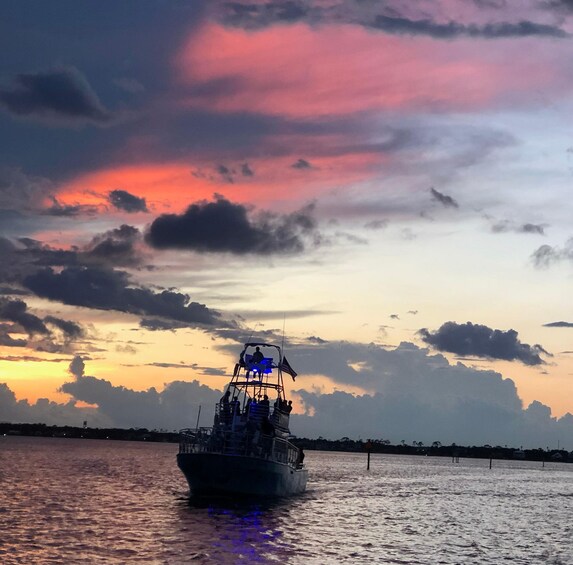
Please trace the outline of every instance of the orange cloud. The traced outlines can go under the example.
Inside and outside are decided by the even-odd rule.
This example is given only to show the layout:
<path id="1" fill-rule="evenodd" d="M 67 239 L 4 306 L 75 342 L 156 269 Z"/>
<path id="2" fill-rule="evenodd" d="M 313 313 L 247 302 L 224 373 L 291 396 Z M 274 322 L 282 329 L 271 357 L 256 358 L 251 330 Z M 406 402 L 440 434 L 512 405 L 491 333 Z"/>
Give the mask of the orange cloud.
<path id="1" fill-rule="evenodd" d="M 293 207 L 313 199 L 326 191 L 349 182 L 357 182 L 369 177 L 384 160 L 383 156 L 367 153 L 350 153 L 339 157 L 304 155 L 309 167 L 299 168 L 293 166 L 302 156 L 298 155 L 269 158 L 249 159 L 249 166 L 254 174 L 248 177 L 241 172 L 242 161 L 225 164 L 230 175 L 221 175 L 213 164 L 201 164 L 195 167 L 188 163 L 165 163 L 143 164 L 115 167 L 81 175 L 67 182 L 58 189 L 58 200 L 63 204 L 81 203 L 100 206 L 109 205 L 106 198 L 111 190 L 121 189 L 145 199 L 153 214 L 183 211 L 190 203 L 205 199 L 210 200 L 216 192 L 235 202 L 254 203 L 259 207 L 272 208 L 276 202 L 291 202 Z"/>
<path id="2" fill-rule="evenodd" d="M 519 42 L 478 40 L 439 41 L 425 37 L 391 36 L 357 26 L 325 26 L 313 28 L 302 24 L 249 31 L 209 24 L 190 39 L 179 54 L 176 64 L 182 82 L 187 88 L 185 103 L 194 106 L 229 112 L 250 111 L 300 117 L 322 116 L 372 110 L 422 109 L 465 111 L 484 108 L 501 100 L 510 93 L 519 97 L 522 91 L 556 82 L 558 73 L 550 63 L 548 53 L 534 61 L 513 56 L 527 48 L 527 39 Z"/>

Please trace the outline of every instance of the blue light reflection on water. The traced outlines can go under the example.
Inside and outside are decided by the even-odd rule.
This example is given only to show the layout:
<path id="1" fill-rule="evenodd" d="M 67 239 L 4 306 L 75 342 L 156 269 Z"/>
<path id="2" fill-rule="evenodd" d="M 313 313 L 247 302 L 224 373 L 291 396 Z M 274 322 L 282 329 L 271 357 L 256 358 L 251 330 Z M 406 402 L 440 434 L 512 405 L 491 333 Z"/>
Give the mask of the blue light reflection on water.
<path id="1" fill-rule="evenodd" d="M 368 473 L 364 454 L 307 452 L 310 475 L 308 492 L 286 500 L 270 501 L 189 498 L 187 485 L 175 462 L 176 445 L 36 438 L 0 438 L 0 561 L 1 565 L 58 563 L 105 564 L 255 563 L 328 564 L 346 563 L 475 564 L 573 564 L 573 465 L 552 463 L 543 468 L 537 463 L 495 461 L 491 471 L 486 460 L 461 460 L 457 466 L 447 459 L 412 457 L 374 456 Z"/>

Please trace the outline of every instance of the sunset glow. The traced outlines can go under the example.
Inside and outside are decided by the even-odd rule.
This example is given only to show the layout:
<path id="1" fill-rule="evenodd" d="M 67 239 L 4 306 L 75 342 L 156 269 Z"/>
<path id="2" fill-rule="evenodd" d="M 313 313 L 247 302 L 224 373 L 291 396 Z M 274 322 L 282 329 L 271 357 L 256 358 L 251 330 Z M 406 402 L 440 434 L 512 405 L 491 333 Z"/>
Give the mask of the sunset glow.
<path id="1" fill-rule="evenodd" d="M 573 8 L 567 2 L 393 1 L 381 3 L 338 0 L 265 0 L 138 5 L 135 16 L 115 5 L 102 6 L 86 21 L 56 5 L 17 3 L 0 20 L 7 47 L 0 87 L 0 342 L 0 419 L 51 423 L 91 421 L 111 426 L 133 414 L 131 426 L 190 426 L 199 406 L 210 406 L 223 389 L 244 342 L 250 339 L 282 343 L 300 376 L 288 385 L 304 436 L 329 428 L 333 438 L 347 436 L 343 422 L 353 419 L 359 429 L 401 434 L 389 439 L 524 445 L 530 442 L 573 442 L 573 313 L 570 300 L 573 257 L 571 178 L 573 158 L 571 122 Z"/>

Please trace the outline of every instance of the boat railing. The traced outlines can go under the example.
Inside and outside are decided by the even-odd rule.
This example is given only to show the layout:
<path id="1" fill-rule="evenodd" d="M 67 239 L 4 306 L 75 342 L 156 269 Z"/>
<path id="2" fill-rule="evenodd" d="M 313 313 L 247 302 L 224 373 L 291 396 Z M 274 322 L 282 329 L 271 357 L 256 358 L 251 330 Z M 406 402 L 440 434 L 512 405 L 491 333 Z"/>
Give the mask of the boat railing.
<path id="1" fill-rule="evenodd" d="M 276 461 L 296 468 L 301 466 L 301 456 L 299 448 L 286 439 L 263 434 L 258 430 L 252 431 L 242 430 L 238 431 L 209 428 L 199 428 L 194 430 L 188 429 L 181 431 L 179 453 L 214 453 L 239 456 L 249 456 Z"/>

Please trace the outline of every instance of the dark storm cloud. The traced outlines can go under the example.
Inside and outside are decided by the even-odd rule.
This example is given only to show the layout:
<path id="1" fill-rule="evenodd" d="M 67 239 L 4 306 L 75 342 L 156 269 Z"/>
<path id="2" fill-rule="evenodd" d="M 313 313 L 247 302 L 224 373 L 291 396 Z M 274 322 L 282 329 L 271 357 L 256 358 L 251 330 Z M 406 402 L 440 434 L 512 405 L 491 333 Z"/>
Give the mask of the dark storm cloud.
<path id="1" fill-rule="evenodd" d="M 558 322 L 554 322 L 543 324 L 544 327 L 550 327 L 569 328 L 573 328 L 573 324 L 572 322 L 560 321 L 556 321 Z"/>
<path id="2" fill-rule="evenodd" d="M 99 235 L 95 236 L 92 240 L 79 254 L 79 258 L 82 263 L 115 266 L 135 267 L 141 264 L 142 260 L 141 253 L 138 248 L 138 244 L 142 242 L 142 236 L 139 230 L 135 227 L 124 224 L 118 228 L 111 230 Z"/>
<path id="3" fill-rule="evenodd" d="M 64 320 L 53 316 L 47 316 L 43 319 L 46 324 L 50 324 L 56 327 L 62 331 L 67 337 L 76 339 L 81 337 L 84 335 L 84 331 L 80 325 L 74 322 L 68 320 Z"/>
<path id="4" fill-rule="evenodd" d="M 46 335 L 50 333 L 43 321 L 38 317 L 28 312 L 26 303 L 20 300 L 13 300 L 4 302 L 0 301 L 0 319 L 10 321 L 19 325 L 24 331 L 30 335 L 39 334 Z"/>
<path id="5" fill-rule="evenodd" d="M 28 342 L 24 339 L 15 339 L 11 337 L 10 332 L 11 328 L 7 327 L 6 325 L 0 324 L 0 345 L 7 347 L 26 347 Z"/>
<path id="6" fill-rule="evenodd" d="M 199 303 L 191 302 L 188 295 L 166 290 L 156 293 L 145 287 L 134 287 L 127 273 L 103 268 L 90 268 L 68 267 L 59 273 L 48 267 L 24 278 L 23 285 L 40 297 L 61 302 L 65 304 L 103 310 L 112 310 L 144 316 L 148 315 L 183 322 L 189 327 L 210 326 L 219 322 L 220 314 Z"/>
<path id="7" fill-rule="evenodd" d="M 185 249 L 203 253 L 259 254 L 264 255 L 298 253 L 304 251 L 307 240 L 319 241 L 312 205 L 288 215 L 280 216 L 267 213 L 249 214 L 249 209 L 242 205 L 233 203 L 219 196 L 215 202 L 202 202 L 191 205 L 183 215 L 167 214 L 158 217 L 151 225 L 145 237 L 147 243 L 156 249 Z"/>
<path id="8" fill-rule="evenodd" d="M 438 39 L 454 39 L 462 37 L 493 39 L 538 36 L 561 38 L 569 37 L 568 33 L 558 27 L 527 21 L 522 21 L 515 23 L 503 22 L 489 23 L 481 26 L 474 24 L 466 25 L 453 21 L 443 24 L 427 19 L 416 20 L 400 17 L 394 17 L 383 15 L 377 15 L 374 20 L 363 25 L 391 34 L 410 35 L 423 35 Z"/>
<path id="9" fill-rule="evenodd" d="M 81 248 L 74 246 L 65 250 L 54 248 L 39 241 L 29 238 L 19 238 L 15 243 L 5 238 L 0 238 L 0 251 L 6 260 L 0 264 L 0 280 L 9 281 L 19 281 L 26 275 L 35 272 L 39 267 L 50 266 L 98 266 L 111 267 L 115 266 L 134 267 L 140 266 L 143 260 L 142 243 L 142 236 L 137 228 L 127 225 L 123 225 L 118 228 L 94 236 L 88 244 Z"/>
<path id="10" fill-rule="evenodd" d="M 226 25 L 250 29 L 255 29 L 281 23 L 286 24 L 292 24 L 307 19 L 311 13 L 316 13 L 317 9 L 311 10 L 306 2 L 291 0 L 273 0 L 269 2 L 257 3 L 227 2 L 223 4 L 222 20 Z"/>
<path id="11" fill-rule="evenodd" d="M 438 191 L 432 187 L 430 190 L 432 198 L 437 201 L 445 207 L 459 208 L 459 204 L 450 196 L 442 193 Z"/>
<path id="12" fill-rule="evenodd" d="M 148 212 L 148 210 L 145 198 L 135 196 L 126 191 L 117 189 L 119 190 L 114 190 L 109 193 L 108 198 L 109 202 L 116 208 L 129 213 L 144 212 Z"/>
<path id="13" fill-rule="evenodd" d="M 512 361 L 520 361 L 527 365 L 539 365 L 544 363 L 540 356 L 541 353 L 548 354 L 539 344 L 531 346 L 520 342 L 518 338 L 518 332 L 512 329 L 505 331 L 490 328 L 484 325 L 474 324 L 470 322 L 463 324 L 458 324 L 454 322 L 445 322 L 436 332 L 431 332 L 425 328 L 420 330 L 419 334 L 425 342 L 440 351 L 444 351 L 463 356 L 471 356 Z"/>
<path id="14" fill-rule="evenodd" d="M 0 87 L 0 104 L 13 115 L 50 120 L 57 124 L 72 125 L 89 123 L 103 125 L 111 122 L 112 116 L 101 103 L 98 97 L 82 74 L 75 67 L 61 67 L 46 71 L 34 73 L 23 73 L 16 76 L 11 85 Z"/>
<path id="15" fill-rule="evenodd" d="M 27 291 L 13 287 L 7 286 L 0 286 L 0 295 L 18 295 L 25 296 L 29 294 Z"/>
<path id="16" fill-rule="evenodd" d="M 0 324 L 0 344 L 9 347 L 27 347 L 37 351 L 55 353 L 71 353 L 74 349 L 73 342 L 85 335 L 82 327 L 77 323 L 52 316 L 47 316 L 43 319 L 29 312 L 27 304 L 20 300 L 10 300 L 0 299 L 0 321 L 8 321 L 12 324 Z M 28 334 L 28 339 L 14 339 L 11 334 L 20 334 L 24 333 Z"/>

